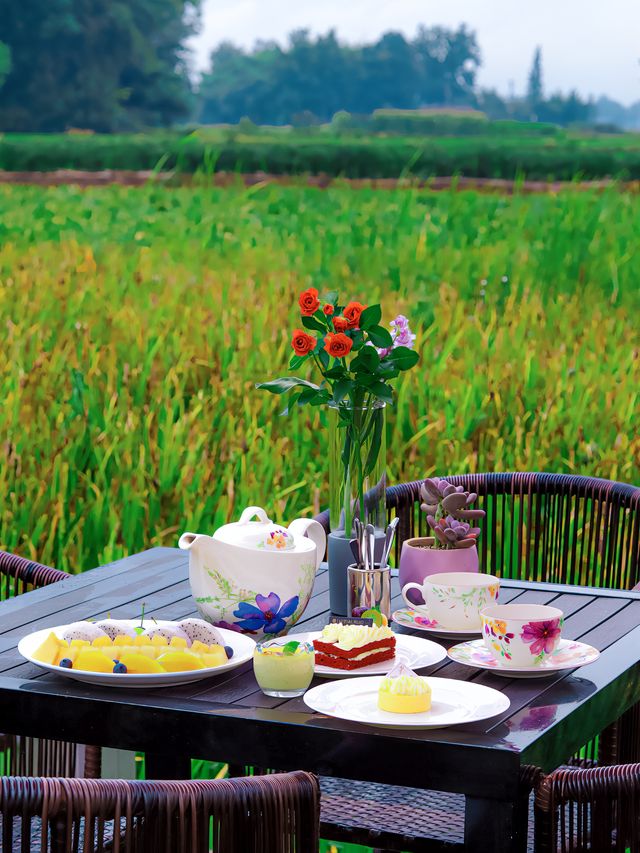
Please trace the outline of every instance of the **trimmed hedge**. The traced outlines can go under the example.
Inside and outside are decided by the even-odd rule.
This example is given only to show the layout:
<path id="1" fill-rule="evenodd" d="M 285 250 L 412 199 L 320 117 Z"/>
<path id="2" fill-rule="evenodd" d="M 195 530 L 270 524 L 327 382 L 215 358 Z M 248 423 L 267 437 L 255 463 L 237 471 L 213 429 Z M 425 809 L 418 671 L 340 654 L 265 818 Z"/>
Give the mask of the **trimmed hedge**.
<path id="1" fill-rule="evenodd" d="M 49 171 L 59 169 L 97 170 L 106 169 L 130 170 L 173 169 L 185 173 L 221 171 L 255 172 L 260 171 L 276 174 L 320 174 L 358 178 L 377 178 L 410 175 L 421 177 L 459 175 L 477 177 L 512 179 L 521 176 L 534 180 L 596 179 L 606 177 L 640 179 L 640 144 L 626 147 L 598 140 L 572 138 L 529 140 L 482 138 L 449 138 L 422 140 L 368 137 L 349 139 L 327 135 L 307 137 L 295 135 L 244 137 L 232 131 L 202 132 L 183 137 L 171 134 L 125 135 L 6 135 L 0 138 L 0 169 L 11 171 Z"/>

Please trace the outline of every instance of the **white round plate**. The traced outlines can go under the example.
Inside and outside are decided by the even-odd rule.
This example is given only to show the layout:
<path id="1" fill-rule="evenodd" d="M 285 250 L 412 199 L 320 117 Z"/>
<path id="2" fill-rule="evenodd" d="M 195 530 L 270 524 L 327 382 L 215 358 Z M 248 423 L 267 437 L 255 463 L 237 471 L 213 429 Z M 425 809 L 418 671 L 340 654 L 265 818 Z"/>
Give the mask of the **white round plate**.
<path id="1" fill-rule="evenodd" d="M 314 687 L 304 695 L 304 702 L 315 711 L 337 718 L 378 727 L 412 729 L 429 729 L 470 723 L 492 717 L 504 712 L 510 707 L 510 699 L 498 691 L 483 685 L 446 678 L 428 677 L 432 690 L 432 706 L 429 711 L 416 714 L 400 714 L 383 711 L 378 708 L 378 690 L 383 676 L 374 676 L 348 681 L 334 681 Z"/>
<path id="2" fill-rule="evenodd" d="M 385 675 L 397 662 L 401 661 L 412 670 L 421 669 L 436 664 L 446 658 L 446 650 L 438 644 L 423 638 L 400 634 L 396 634 L 396 653 L 395 658 L 352 670 L 341 670 L 323 665 L 315 665 L 315 675 L 322 677 L 345 677 L 356 676 Z M 291 639 L 310 642 L 320 637 L 322 632 L 311 632 L 302 634 L 291 634 Z"/>
<path id="3" fill-rule="evenodd" d="M 529 667 L 509 667 L 498 661 L 486 647 L 483 639 L 464 642 L 452 647 L 448 651 L 448 656 L 453 660 L 468 666 L 491 671 L 498 675 L 511 678 L 547 677 L 559 671 L 580 667 L 591 663 L 598 659 L 600 652 L 592 646 L 577 641 L 561 640 L 555 652 L 538 665 Z"/>
<path id="4" fill-rule="evenodd" d="M 35 660 L 32 655 L 53 630 L 59 637 L 67 626 L 63 625 L 44 629 L 33 633 L 21 639 L 18 645 L 18 651 L 30 662 L 47 671 L 82 682 L 95 685 L 123 688 L 130 688 L 174 686 L 202 680 L 235 668 L 252 659 L 255 643 L 250 637 L 231 630 L 217 628 L 224 637 L 225 644 L 233 648 L 234 652 L 233 657 L 224 664 L 217 667 L 182 672 L 135 674 L 98 673 L 60 667 Z M 144 620 L 142 627 L 164 626 L 176 624 L 166 620 Z M 131 627 L 141 626 L 140 620 L 120 620 L 129 623 Z"/>
<path id="5" fill-rule="evenodd" d="M 443 626 L 435 620 L 431 620 L 421 615 L 415 610 L 408 608 L 404 608 L 395 611 L 392 615 L 392 620 L 403 627 L 425 632 L 437 637 L 447 639 L 457 639 L 463 637 L 468 637 L 481 635 L 481 626 L 477 630 L 463 629 L 454 629 Z"/>

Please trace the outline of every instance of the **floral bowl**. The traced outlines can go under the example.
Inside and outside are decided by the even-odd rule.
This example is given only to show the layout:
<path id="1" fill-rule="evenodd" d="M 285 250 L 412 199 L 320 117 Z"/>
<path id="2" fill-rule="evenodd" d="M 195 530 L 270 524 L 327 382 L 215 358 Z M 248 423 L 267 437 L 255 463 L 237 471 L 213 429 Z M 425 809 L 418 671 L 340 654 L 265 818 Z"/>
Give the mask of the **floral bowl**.
<path id="1" fill-rule="evenodd" d="M 556 650 L 560 641 L 563 624 L 563 612 L 559 609 L 548 605 L 526 604 L 487 605 L 481 613 L 482 632 L 485 645 L 498 661 L 505 667 L 529 667 L 539 665 Z"/>

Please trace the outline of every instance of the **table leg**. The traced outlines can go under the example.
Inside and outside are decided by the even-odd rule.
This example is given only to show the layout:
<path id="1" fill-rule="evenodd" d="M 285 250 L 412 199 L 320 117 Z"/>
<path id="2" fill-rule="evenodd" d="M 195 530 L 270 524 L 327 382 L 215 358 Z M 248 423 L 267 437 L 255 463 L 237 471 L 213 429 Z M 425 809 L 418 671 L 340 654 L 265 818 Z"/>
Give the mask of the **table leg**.
<path id="1" fill-rule="evenodd" d="M 182 755 L 153 753 L 147 752 L 145 755 L 145 778 L 151 780 L 168 780 L 191 779 L 191 760 Z"/>
<path id="2" fill-rule="evenodd" d="M 520 802 L 466 797 L 465 816 L 465 849 L 474 853 L 526 853 L 527 845 L 527 815 L 524 804 Z"/>

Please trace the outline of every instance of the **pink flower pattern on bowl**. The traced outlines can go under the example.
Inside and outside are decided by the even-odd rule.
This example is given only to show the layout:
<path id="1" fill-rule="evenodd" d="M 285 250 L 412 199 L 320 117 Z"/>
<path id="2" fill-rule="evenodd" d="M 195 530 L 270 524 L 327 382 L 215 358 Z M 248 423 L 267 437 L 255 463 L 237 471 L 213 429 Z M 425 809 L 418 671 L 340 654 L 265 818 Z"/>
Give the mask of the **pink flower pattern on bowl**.
<path id="1" fill-rule="evenodd" d="M 413 617 L 415 622 L 415 623 L 427 628 L 435 628 L 438 624 L 436 620 L 433 620 L 417 615 Z"/>

